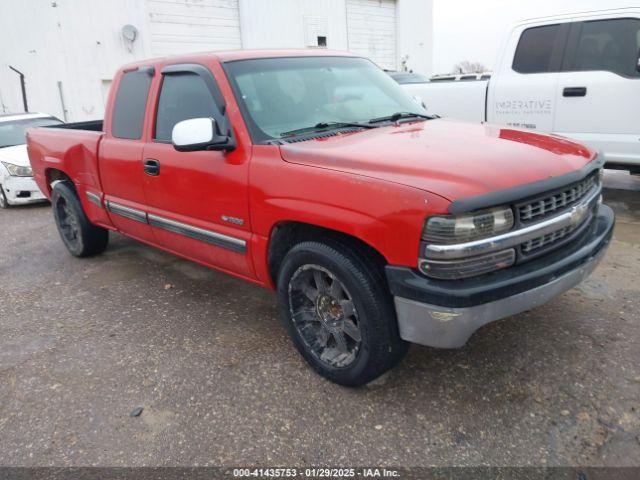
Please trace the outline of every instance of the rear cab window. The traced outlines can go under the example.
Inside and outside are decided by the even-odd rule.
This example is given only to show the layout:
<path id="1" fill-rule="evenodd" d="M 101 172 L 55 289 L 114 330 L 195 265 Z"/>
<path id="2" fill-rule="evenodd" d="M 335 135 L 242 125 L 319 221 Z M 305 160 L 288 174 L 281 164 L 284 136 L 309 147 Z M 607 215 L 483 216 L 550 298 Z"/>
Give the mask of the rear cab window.
<path id="1" fill-rule="evenodd" d="M 124 139 L 138 140 L 142 137 L 146 105 L 153 75 L 153 69 L 149 68 L 140 68 L 134 71 L 129 71 L 124 73 L 120 81 L 114 104 L 111 128 L 113 137 Z"/>

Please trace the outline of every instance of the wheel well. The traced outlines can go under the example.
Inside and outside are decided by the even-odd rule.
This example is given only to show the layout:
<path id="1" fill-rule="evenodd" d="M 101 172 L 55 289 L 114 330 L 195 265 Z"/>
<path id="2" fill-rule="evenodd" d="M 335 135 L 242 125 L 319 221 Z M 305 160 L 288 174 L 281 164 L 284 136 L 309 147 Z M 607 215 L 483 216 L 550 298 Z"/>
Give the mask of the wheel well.
<path id="1" fill-rule="evenodd" d="M 378 268 L 383 269 L 387 262 L 383 255 L 375 249 L 357 237 L 334 230 L 300 222 L 284 222 L 276 226 L 272 231 L 269 244 L 268 259 L 269 274 L 274 285 L 277 284 L 277 277 L 283 260 L 290 249 L 299 243 L 307 241 L 318 241 L 322 242 L 323 239 L 335 239 L 347 243 L 356 248 L 369 258 Z"/>
<path id="2" fill-rule="evenodd" d="M 60 170 L 51 168 L 52 169 L 47 169 L 46 173 L 45 173 L 47 181 L 47 185 L 49 189 L 49 193 L 51 193 L 54 183 L 58 181 L 69 181 L 73 187 L 75 192 L 75 186 L 73 182 L 69 176 L 64 172 Z"/>

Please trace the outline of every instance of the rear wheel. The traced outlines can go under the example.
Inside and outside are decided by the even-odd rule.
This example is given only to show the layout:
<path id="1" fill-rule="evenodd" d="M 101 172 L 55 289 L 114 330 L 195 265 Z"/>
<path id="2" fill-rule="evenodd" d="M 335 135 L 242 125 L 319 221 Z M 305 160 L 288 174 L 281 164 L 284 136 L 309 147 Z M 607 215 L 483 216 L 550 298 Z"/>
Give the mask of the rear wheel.
<path id="1" fill-rule="evenodd" d="M 2 185 L 0 183 L 0 207 L 1 209 L 5 209 L 9 207 L 9 203 L 3 189 Z"/>
<path id="2" fill-rule="evenodd" d="M 282 317 L 296 347 L 311 366 L 323 376 L 336 383 L 347 386 L 358 386 L 370 382 L 394 366 L 402 359 L 409 346 L 399 337 L 395 310 L 381 271 L 370 258 L 356 246 L 338 240 L 328 239 L 322 242 L 307 242 L 296 245 L 285 257 L 278 278 L 278 295 Z"/>
<path id="3" fill-rule="evenodd" d="M 56 225 L 63 242 L 71 254 L 78 257 L 84 257 L 102 253 L 107 247 L 109 238 L 107 230 L 90 223 L 86 216 L 72 184 L 67 181 L 60 181 L 54 185 L 51 199 Z"/>

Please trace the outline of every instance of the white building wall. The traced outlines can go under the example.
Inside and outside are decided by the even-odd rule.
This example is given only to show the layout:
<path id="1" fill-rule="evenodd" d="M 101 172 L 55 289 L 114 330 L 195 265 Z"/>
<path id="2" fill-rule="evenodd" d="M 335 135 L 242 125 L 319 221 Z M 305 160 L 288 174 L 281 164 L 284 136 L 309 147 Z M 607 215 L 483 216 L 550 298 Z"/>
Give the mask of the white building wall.
<path id="1" fill-rule="evenodd" d="M 347 2 L 350 1 L 351 13 L 359 5 L 374 12 L 377 6 L 392 8 L 394 2 L 396 24 L 395 39 L 391 38 L 389 43 L 397 51 L 395 66 L 386 62 L 382 66 L 388 68 L 401 68 L 400 59 L 407 57 L 407 68 L 428 75 L 432 74 L 433 16 L 433 0 L 240 0 L 240 17 L 243 48 L 304 48 L 317 44 L 312 42 L 317 36 L 326 33 L 328 49 L 349 50 L 362 54 L 371 54 L 369 48 L 363 41 L 363 31 L 348 32 L 348 15 Z M 367 18 L 362 13 L 356 12 L 351 15 L 363 25 L 371 28 L 373 37 L 377 34 L 376 25 L 385 25 L 381 18 Z M 355 27 L 359 26 L 356 20 Z"/>
<path id="2" fill-rule="evenodd" d="M 395 0 L 346 0 L 348 44 L 348 51 L 366 56 L 383 68 L 393 70 L 398 68 L 397 33 L 398 28 L 396 16 L 399 2 Z"/>
<path id="3" fill-rule="evenodd" d="M 58 87 L 60 81 L 65 101 L 67 121 L 77 121 L 103 117 L 104 92 L 118 67 L 124 64 L 150 55 L 147 43 L 140 40 L 149 36 L 143 2 L 124 0 L 1 0 L 0 5 L 0 112 L 22 112 L 22 103 L 18 76 L 7 67 L 11 65 L 24 73 L 26 77 L 27 98 L 30 110 L 51 113 L 61 118 L 65 118 Z M 139 38 L 130 46 L 121 36 L 121 26 L 131 23 L 139 29 Z"/>
<path id="4" fill-rule="evenodd" d="M 242 36 L 242 43 L 244 48 L 303 48 L 316 45 L 317 36 L 326 36 L 328 49 L 347 50 L 347 39 L 346 16 L 345 0 L 240 0 L 240 13 Z"/>
<path id="5" fill-rule="evenodd" d="M 434 27 L 433 18 L 433 0 L 399 0 L 397 7 L 397 44 L 399 61 L 406 57 L 406 65 L 407 69 L 430 76 L 433 72 L 433 33 Z"/>
<path id="6" fill-rule="evenodd" d="M 151 50 L 154 56 L 163 56 L 167 55 L 210 50 L 222 50 L 242 48 L 239 14 L 238 0 L 145 0 L 150 30 Z"/>
<path id="7" fill-rule="evenodd" d="M 28 102 L 31 111 L 42 111 L 72 121 L 102 118 L 107 94 L 115 71 L 123 64 L 168 53 L 177 53 L 234 48 L 302 48 L 316 46 L 318 37 L 326 37 L 327 49 L 349 50 L 349 42 L 346 0 L 0 0 L 0 112 L 22 112 L 22 104 L 19 77 L 7 67 L 11 65 L 25 73 Z M 429 75 L 432 71 L 432 0 L 396 0 L 396 61 L 388 60 L 387 68 L 400 68 L 401 58 L 407 58 L 406 67 Z M 122 37 L 122 27 L 128 24 L 135 26 L 139 36 L 132 44 Z M 363 0 L 371 6 L 393 4 L 393 0 Z M 66 108 L 63 112 L 58 82 L 61 86 Z"/>

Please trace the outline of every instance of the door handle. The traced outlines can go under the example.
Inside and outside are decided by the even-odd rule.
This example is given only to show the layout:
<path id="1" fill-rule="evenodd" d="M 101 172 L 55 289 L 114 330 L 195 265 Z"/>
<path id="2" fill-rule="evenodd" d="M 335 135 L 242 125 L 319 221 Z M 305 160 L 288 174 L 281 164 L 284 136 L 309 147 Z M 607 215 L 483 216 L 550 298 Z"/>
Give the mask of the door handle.
<path id="1" fill-rule="evenodd" d="M 147 175 L 154 176 L 158 176 L 160 173 L 160 163 L 158 160 L 152 159 L 145 159 L 144 162 L 144 171 Z"/>
<path id="2" fill-rule="evenodd" d="M 566 87 L 563 91 L 563 96 L 566 97 L 585 97 L 587 93 L 587 88 L 585 87 Z"/>

